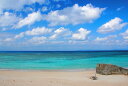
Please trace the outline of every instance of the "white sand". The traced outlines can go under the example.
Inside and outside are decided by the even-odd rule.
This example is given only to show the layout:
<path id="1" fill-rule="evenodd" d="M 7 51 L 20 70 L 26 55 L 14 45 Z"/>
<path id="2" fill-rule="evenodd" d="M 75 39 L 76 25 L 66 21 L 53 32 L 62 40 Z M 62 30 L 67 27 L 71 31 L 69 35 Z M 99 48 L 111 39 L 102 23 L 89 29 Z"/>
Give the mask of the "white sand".
<path id="1" fill-rule="evenodd" d="M 11 70 L 0 70 L 0 86 L 128 86 L 128 76 L 122 75 L 97 75 L 98 79 L 99 80 L 92 80 L 88 78 L 96 73 L 94 72 L 96 71 L 91 70 L 89 71 L 85 70 L 87 71 L 79 71 L 81 70 L 77 71 L 27 71 Z"/>

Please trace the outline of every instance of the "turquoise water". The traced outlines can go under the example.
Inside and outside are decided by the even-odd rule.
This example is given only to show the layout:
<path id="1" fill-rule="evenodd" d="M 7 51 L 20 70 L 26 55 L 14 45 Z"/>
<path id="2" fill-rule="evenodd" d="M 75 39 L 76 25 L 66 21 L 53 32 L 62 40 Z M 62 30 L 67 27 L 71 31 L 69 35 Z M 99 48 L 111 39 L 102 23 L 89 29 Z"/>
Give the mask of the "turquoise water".
<path id="1" fill-rule="evenodd" d="M 128 52 L 126 51 L 108 51 L 100 52 L 102 51 L 92 52 L 77 51 L 67 52 L 59 52 L 55 51 L 57 52 L 0 52 L 0 69 L 30 69 L 34 70 L 55 69 L 91 69 L 95 68 L 97 63 L 102 63 L 113 64 L 124 67 L 128 68 Z"/>

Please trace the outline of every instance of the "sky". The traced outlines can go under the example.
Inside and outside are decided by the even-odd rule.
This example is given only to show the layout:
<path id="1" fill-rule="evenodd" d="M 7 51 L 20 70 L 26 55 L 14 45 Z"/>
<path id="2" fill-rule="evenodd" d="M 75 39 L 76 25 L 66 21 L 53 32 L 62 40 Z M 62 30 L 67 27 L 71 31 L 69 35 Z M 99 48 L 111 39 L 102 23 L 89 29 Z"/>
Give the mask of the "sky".
<path id="1" fill-rule="evenodd" d="M 128 0 L 0 0 L 0 51 L 66 51 L 87 50 L 128 50 Z"/>

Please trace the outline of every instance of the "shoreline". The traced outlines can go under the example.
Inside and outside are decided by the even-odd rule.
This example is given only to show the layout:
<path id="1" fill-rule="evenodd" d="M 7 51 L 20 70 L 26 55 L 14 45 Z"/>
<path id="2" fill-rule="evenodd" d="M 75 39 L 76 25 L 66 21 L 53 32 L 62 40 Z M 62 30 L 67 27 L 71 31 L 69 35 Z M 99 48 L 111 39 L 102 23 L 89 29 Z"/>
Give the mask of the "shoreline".
<path id="1" fill-rule="evenodd" d="M 61 72 L 67 72 L 65 71 L 69 72 L 72 71 L 70 72 L 74 72 L 87 71 L 95 71 L 97 69 L 35 69 L 37 70 L 31 69 L 0 69 L 0 71 L 38 71 L 36 72 L 40 71 L 45 72 L 45 71 L 50 72 L 58 72 L 56 71 Z"/>
<path id="2" fill-rule="evenodd" d="M 74 72 L 77 71 L 75 72 L 84 71 L 96 71 L 96 68 L 90 68 L 86 69 L 82 68 L 81 69 L 77 68 L 79 69 L 0 69 L 0 71 L 52 71 L 50 72 L 55 71 L 65 71 L 63 72 L 70 71 Z M 124 67 L 122 68 L 128 69 L 128 67 Z"/>

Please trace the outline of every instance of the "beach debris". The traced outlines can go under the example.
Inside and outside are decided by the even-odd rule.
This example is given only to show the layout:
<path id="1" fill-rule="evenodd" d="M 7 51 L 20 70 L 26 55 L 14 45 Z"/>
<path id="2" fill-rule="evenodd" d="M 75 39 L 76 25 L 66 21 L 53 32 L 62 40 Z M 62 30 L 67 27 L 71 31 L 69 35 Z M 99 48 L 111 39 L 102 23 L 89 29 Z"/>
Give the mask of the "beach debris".
<path id="1" fill-rule="evenodd" d="M 109 64 L 97 64 L 96 71 L 96 73 L 104 75 L 106 75 L 119 74 L 128 75 L 128 69 L 123 68 L 115 65 Z"/>
<path id="2" fill-rule="evenodd" d="M 95 76 L 91 76 L 90 79 L 95 80 L 97 80 L 97 77 Z"/>
<path id="3" fill-rule="evenodd" d="M 97 80 L 97 77 L 95 72 L 95 76 L 91 76 L 90 79 L 95 80 Z"/>

